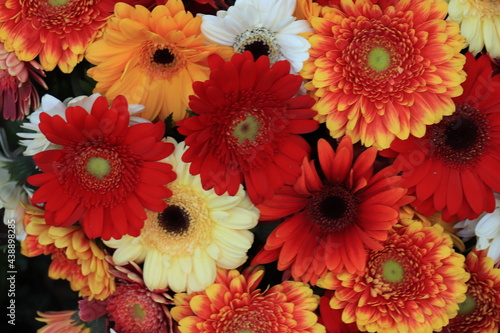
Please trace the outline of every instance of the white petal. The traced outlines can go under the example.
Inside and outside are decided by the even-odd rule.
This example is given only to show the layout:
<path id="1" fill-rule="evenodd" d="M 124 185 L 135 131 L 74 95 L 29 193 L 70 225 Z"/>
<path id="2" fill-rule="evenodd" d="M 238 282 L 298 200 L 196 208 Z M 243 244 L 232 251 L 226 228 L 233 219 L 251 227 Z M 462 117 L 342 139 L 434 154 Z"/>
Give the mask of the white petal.
<path id="1" fill-rule="evenodd" d="M 208 204 L 209 209 L 220 210 L 226 210 L 234 207 L 239 204 L 242 198 L 238 196 L 230 196 L 225 195 L 221 196 L 218 196 L 210 201 Z"/>
<path id="2" fill-rule="evenodd" d="M 167 271 L 163 264 L 163 255 L 157 251 L 153 250 L 149 251 L 144 262 L 144 266 L 143 273 L 144 281 L 149 290 L 160 289 L 165 289 L 167 286 Z"/>
<path id="3" fill-rule="evenodd" d="M 500 209 L 496 209 L 494 212 L 485 215 L 479 222 L 476 227 L 475 232 L 477 236 L 482 237 L 486 237 L 490 239 L 494 238 L 496 234 L 500 234 Z"/>
<path id="4" fill-rule="evenodd" d="M 276 32 L 280 33 L 292 35 L 297 35 L 301 33 L 309 32 L 313 32 L 313 30 L 308 21 L 304 20 L 296 20 L 278 31 Z"/>
<path id="5" fill-rule="evenodd" d="M 500 261 L 500 236 L 497 236 L 490 245 L 490 247 L 488 251 L 487 256 L 492 258 L 496 264 L 497 263 Z"/>
<path id="6" fill-rule="evenodd" d="M 211 258 L 203 250 L 197 249 L 193 257 L 193 264 L 194 272 L 196 276 L 198 281 L 206 287 L 214 282 L 216 277 L 216 268 L 215 261 Z"/>
<path id="7" fill-rule="evenodd" d="M 178 258 L 172 258 L 171 265 L 167 272 L 168 283 L 168 287 L 175 292 L 183 292 L 187 290 L 187 285 L 188 275 L 185 274 L 182 269 L 181 262 Z"/>
<path id="8" fill-rule="evenodd" d="M 214 228 L 213 234 L 215 238 L 237 249 L 242 249 L 240 250 L 247 251 L 251 247 L 253 240 L 252 233 L 250 232 L 246 233 L 241 231 L 231 230 L 217 225 Z"/>

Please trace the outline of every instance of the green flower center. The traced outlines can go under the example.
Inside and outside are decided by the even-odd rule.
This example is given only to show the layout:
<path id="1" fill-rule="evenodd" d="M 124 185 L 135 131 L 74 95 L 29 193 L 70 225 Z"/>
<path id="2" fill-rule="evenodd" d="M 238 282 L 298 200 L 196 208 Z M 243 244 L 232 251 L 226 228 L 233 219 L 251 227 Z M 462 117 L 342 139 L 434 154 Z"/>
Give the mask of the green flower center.
<path id="1" fill-rule="evenodd" d="M 131 313 L 133 317 L 137 319 L 141 319 L 144 318 L 145 315 L 145 311 L 142 309 L 141 305 L 136 303 L 137 304 L 133 304 L 131 308 Z"/>
<path id="2" fill-rule="evenodd" d="M 245 142 L 247 140 L 251 141 L 259 134 L 259 130 L 261 126 L 259 120 L 254 116 L 246 115 L 244 119 L 232 127 L 232 135 L 237 139 L 240 144 Z"/>
<path id="3" fill-rule="evenodd" d="M 388 68 L 390 64 L 390 54 L 386 49 L 379 47 L 374 47 L 370 52 L 368 56 L 368 62 L 370 67 L 375 70 L 380 72 Z"/>
<path id="4" fill-rule="evenodd" d="M 400 263 L 394 260 L 390 259 L 383 264 L 382 269 L 382 275 L 387 282 L 402 282 L 404 278 L 404 270 Z"/>
<path id="5" fill-rule="evenodd" d="M 461 314 L 467 314 L 471 313 L 474 309 L 476 305 L 476 303 L 474 299 L 471 295 L 467 293 L 465 301 L 459 304 L 459 308 L 458 313 Z"/>
<path id="6" fill-rule="evenodd" d="M 70 0 L 49 0 L 48 3 L 50 5 L 56 7 L 62 6 L 66 5 L 69 1 Z"/>
<path id="7" fill-rule="evenodd" d="M 86 165 L 86 170 L 91 174 L 100 179 L 102 179 L 102 178 L 110 173 L 110 162 L 107 160 L 103 158 L 99 157 L 90 157 Z"/>

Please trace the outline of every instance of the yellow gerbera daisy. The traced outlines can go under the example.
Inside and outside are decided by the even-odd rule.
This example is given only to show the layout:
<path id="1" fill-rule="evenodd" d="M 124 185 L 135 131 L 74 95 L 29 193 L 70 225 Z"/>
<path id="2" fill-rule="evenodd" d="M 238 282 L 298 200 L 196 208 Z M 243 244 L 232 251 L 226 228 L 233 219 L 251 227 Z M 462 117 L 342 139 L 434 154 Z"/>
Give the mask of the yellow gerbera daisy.
<path id="1" fill-rule="evenodd" d="M 100 93 L 110 101 L 119 95 L 124 95 L 131 104 L 143 104 L 146 108 L 141 116 L 150 120 L 158 119 L 163 120 L 172 112 L 174 121 L 185 118 L 189 95 L 193 94 L 192 83 L 196 81 L 206 81 L 209 71 L 207 59 L 210 54 L 217 53 L 228 59 L 233 53 L 232 48 L 212 45 L 206 46 L 200 30 L 201 18 L 193 16 L 190 12 L 186 12 L 181 0 L 169 0 L 166 4 L 157 6 L 151 11 L 141 5 L 133 7 L 125 3 L 117 3 L 114 15 L 110 19 L 102 38 L 94 43 L 87 49 L 86 59 L 97 66 L 89 69 L 88 75 L 98 82 L 93 92 Z"/>
<path id="2" fill-rule="evenodd" d="M 64 279 L 69 280 L 72 291 L 78 291 L 81 297 L 87 296 L 90 300 L 94 298 L 102 300 L 106 298 L 115 291 L 115 280 L 109 272 L 110 265 L 105 259 L 106 254 L 94 241 L 87 238 L 81 226 L 75 225 L 68 227 L 57 227 L 46 225 L 44 217 L 44 211 L 35 207 L 27 207 L 24 223 L 27 236 L 21 244 L 21 253 L 30 258 L 41 254 L 52 255 L 52 261 L 48 274 L 52 279 Z"/>
<path id="3" fill-rule="evenodd" d="M 253 228 L 258 222 L 259 212 L 249 199 L 241 185 L 236 195 L 230 196 L 226 194 L 219 196 L 212 190 L 204 190 L 199 175 L 192 176 L 189 171 L 190 163 L 184 163 L 181 159 L 186 149 L 184 142 L 176 145 L 175 152 L 163 161 L 173 165 L 173 169 L 177 174 L 177 179 L 167 185 L 174 195 L 166 200 L 168 207 L 161 213 L 147 211 L 147 219 L 139 237 L 135 238 L 127 235 L 118 240 L 112 239 L 104 242 L 107 246 L 118 249 L 113 253 L 113 261 L 118 265 L 123 265 L 129 262 L 144 263 L 144 282 L 150 290 L 169 288 L 176 292 L 203 290 L 215 281 L 217 267 L 229 269 L 238 267 L 247 260 L 247 252 L 253 242 L 253 234 L 248 229 Z"/>
<path id="4" fill-rule="evenodd" d="M 452 21 L 460 24 L 460 33 L 467 38 L 466 40 L 469 45 L 469 51 L 475 55 L 483 50 L 484 46 L 494 59 L 500 57 L 500 5 L 499 1 L 493 0 L 449 0 L 449 4 L 448 9 L 449 15 L 448 19 Z"/>

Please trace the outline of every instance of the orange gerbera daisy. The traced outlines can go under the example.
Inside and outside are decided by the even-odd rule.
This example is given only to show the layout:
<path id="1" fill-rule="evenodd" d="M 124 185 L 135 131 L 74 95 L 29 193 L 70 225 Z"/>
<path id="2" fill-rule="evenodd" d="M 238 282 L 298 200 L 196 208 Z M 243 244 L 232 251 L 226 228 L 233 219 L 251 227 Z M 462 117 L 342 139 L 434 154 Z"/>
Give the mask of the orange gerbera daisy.
<path id="1" fill-rule="evenodd" d="M 123 95 L 133 104 L 144 104 L 146 108 L 141 117 L 151 120 L 158 118 L 163 120 L 172 113 L 174 122 L 187 117 L 189 95 L 193 94 L 193 81 L 203 81 L 208 79 L 209 70 L 206 58 L 211 54 L 218 53 L 227 57 L 233 53 L 232 48 L 213 45 L 204 45 L 204 40 L 200 34 L 201 17 L 194 17 L 190 12 L 186 12 L 182 0 L 170 0 L 164 5 L 158 5 L 151 11 L 142 6 L 133 7 L 125 3 L 118 3 L 115 7 L 115 14 L 110 19 L 102 39 L 98 40 L 89 47 L 86 54 L 87 59 L 96 66 L 88 70 L 88 75 L 98 82 L 94 91 L 112 100 L 119 95 Z"/>
<path id="2" fill-rule="evenodd" d="M 317 308 L 319 301 L 319 296 L 313 294 L 312 289 L 306 284 L 300 282 L 286 281 L 262 292 L 257 287 L 263 277 L 264 271 L 262 267 L 249 267 L 241 274 L 236 270 L 219 270 L 216 282 L 208 287 L 205 291 L 188 294 L 183 293 L 175 295 L 174 300 L 175 306 L 171 311 L 171 315 L 179 324 L 179 330 L 183 333 L 220 333 L 239 332 L 272 333 L 284 332 L 297 333 L 316 333 L 325 332 L 325 327 L 317 322 L 317 316 L 313 311 Z"/>
<path id="3" fill-rule="evenodd" d="M 395 158 L 394 166 L 400 171 L 403 178 L 403 186 L 407 187 L 416 197 L 414 204 L 418 211 L 428 216 L 437 211 L 442 211 L 443 220 L 451 222 L 457 220 L 474 219 L 484 212 L 492 212 L 495 208 L 494 190 L 500 193 L 500 75 L 492 76 L 492 67 L 488 56 L 482 56 L 476 60 L 472 54 L 466 53 L 467 61 L 464 67 L 468 75 L 463 85 L 464 93 L 453 100 L 457 107 L 453 115 L 444 117 L 438 124 L 429 126 L 426 134 L 422 139 L 411 136 L 406 140 L 396 139 L 391 145 L 391 149 L 381 153 Z"/>
<path id="4" fill-rule="evenodd" d="M 391 167 L 385 168 L 374 175 L 373 166 L 376 156 L 376 149 L 372 147 L 364 151 L 354 160 L 352 142 L 347 135 L 341 141 L 336 151 L 322 138 L 318 143 L 318 153 L 321 170 L 316 170 L 314 162 L 304 159 L 301 175 L 293 186 L 286 186 L 279 190 L 274 197 L 257 206 L 261 212 L 261 220 L 276 220 L 291 215 L 274 230 L 268 238 L 263 249 L 254 259 L 252 264 L 262 264 L 278 260 L 278 270 L 290 269 L 293 277 L 313 284 L 328 271 L 339 273 L 345 268 L 351 273 L 362 272 L 365 268 L 367 257 L 365 249 L 382 250 L 381 241 L 386 239 L 388 230 L 397 222 L 399 208 L 412 199 L 405 196 L 407 190 L 400 187 L 400 178 Z M 321 174 L 325 176 L 325 181 L 320 178 Z"/>
<path id="5" fill-rule="evenodd" d="M 354 143 L 360 140 L 363 145 L 387 148 L 395 137 L 405 139 L 411 134 L 421 138 L 425 133 L 425 125 L 437 123 L 443 116 L 452 114 L 455 108 L 451 98 L 462 94 L 460 83 L 465 80 L 465 73 L 461 70 L 466 59 L 460 52 L 465 45 L 464 37 L 460 36 L 458 24 L 443 20 L 447 14 L 447 4 L 441 0 L 413 0 L 403 1 L 387 0 L 374 4 L 369 0 L 341 0 L 339 8 L 322 7 L 321 17 L 311 19 L 311 25 L 317 33 L 309 38 L 311 46 L 310 55 L 301 74 L 311 82 L 306 83 L 306 88 L 313 91 L 318 100 L 315 107 L 320 115 L 319 119 L 325 121 L 332 137 L 338 138 L 346 134 L 351 136 Z"/>
<path id="6" fill-rule="evenodd" d="M 318 282 L 319 287 L 336 290 L 329 304 L 333 309 L 343 309 L 342 320 L 346 323 L 356 323 L 360 331 L 381 332 L 398 332 L 417 333 L 439 331 L 448 324 L 449 319 L 456 316 L 459 308 L 458 303 L 465 301 L 466 283 L 470 276 L 463 268 L 465 258 L 453 251 L 451 238 L 445 234 L 440 226 L 425 227 L 418 221 L 407 226 L 397 225 L 391 230 L 382 250 L 369 252 L 367 265 L 363 275 L 358 275 L 345 272 L 338 275 L 330 273 Z"/>
<path id="7" fill-rule="evenodd" d="M 467 283 L 467 287 L 466 300 L 460 304 L 459 314 L 451 320 L 449 325 L 445 328 L 444 332 L 449 333 L 461 332 L 480 333 L 498 333 L 500 322 L 500 269 L 493 267 L 494 263 L 493 259 L 487 256 L 487 250 L 473 251 L 469 253 L 465 261 L 466 269 L 471 275 L 470 279 Z"/>
<path id="8" fill-rule="evenodd" d="M 35 207 L 27 207 L 24 223 L 27 236 L 22 243 L 21 253 L 29 257 L 33 257 L 42 254 L 51 255 L 53 260 L 49 268 L 48 276 L 54 279 L 64 279 L 69 280 L 72 291 L 79 291 L 79 296 L 88 296 L 89 298 L 104 299 L 115 291 L 115 284 L 114 279 L 109 272 L 110 265 L 105 259 L 105 252 L 99 247 L 95 241 L 88 239 L 80 226 L 74 225 L 66 228 L 50 226 L 45 223 L 44 211 Z"/>
<path id="9" fill-rule="evenodd" d="M 0 2 L 0 40 L 5 43 L 6 51 L 14 51 L 21 61 L 30 61 L 39 56 L 40 62 L 45 70 L 52 71 L 57 65 L 65 73 L 70 73 L 76 65 L 82 60 L 85 50 L 98 34 L 101 28 L 105 25 L 110 14 L 108 10 L 117 0 L 28 0 L 5 0 Z"/>

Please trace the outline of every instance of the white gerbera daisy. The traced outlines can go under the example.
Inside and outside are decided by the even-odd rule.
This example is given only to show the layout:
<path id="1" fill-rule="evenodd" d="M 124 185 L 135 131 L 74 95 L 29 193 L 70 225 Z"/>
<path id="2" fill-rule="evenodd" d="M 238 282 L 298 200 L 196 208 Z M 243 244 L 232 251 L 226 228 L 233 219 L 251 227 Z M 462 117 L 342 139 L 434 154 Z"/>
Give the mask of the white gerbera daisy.
<path id="1" fill-rule="evenodd" d="M 216 195 L 213 189 L 207 191 L 203 189 L 199 175 L 194 176 L 189 173 L 190 163 L 184 163 L 181 158 L 186 149 L 184 142 L 177 144 L 174 139 L 168 138 L 176 147 L 174 153 L 162 161 L 172 165 L 177 175 L 177 179 L 167 185 L 174 195 L 166 200 L 168 207 L 161 213 L 147 211 L 147 219 L 139 237 L 125 236 L 118 240 L 112 239 L 104 242 L 107 246 L 118 249 L 113 253 L 113 261 L 118 265 L 124 265 L 128 262 L 144 263 L 144 281 L 149 290 L 169 288 L 176 292 L 186 292 L 201 291 L 214 282 L 216 275 L 217 267 L 229 269 L 237 268 L 247 260 L 247 253 L 253 242 L 253 233 L 248 230 L 257 225 L 260 211 L 252 204 L 242 186 L 235 196 L 224 195 L 220 196 Z"/>
<path id="2" fill-rule="evenodd" d="M 208 42 L 220 45 L 231 46 L 238 54 L 248 50 L 257 58 L 262 55 L 268 55 L 272 64 L 280 60 L 287 60 L 291 63 L 291 67 L 294 72 L 300 71 L 304 61 L 308 59 L 309 42 L 299 34 L 313 31 L 307 20 L 297 20 L 293 15 L 297 0 L 237 0 L 235 4 L 226 11 L 218 11 L 217 16 L 209 15 L 203 15 L 201 30 L 204 37 Z"/>
<path id="3" fill-rule="evenodd" d="M 452 21 L 460 24 L 460 33 L 465 36 L 469 47 L 469 51 L 475 55 L 481 51 L 484 46 L 494 59 L 500 56 L 500 4 L 498 0 L 449 0 L 448 10 L 449 14 L 448 19 Z"/>
<path id="4" fill-rule="evenodd" d="M 52 144 L 39 129 L 40 118 L 40 114 L 44 112 L 52 116 L 57 115 L 61 116 L 66 121 L 66 116 L 65 114 L 67 107 L 76 106 L 80 106 L 90 113 L 92 106 L 97 98 L 102 95 L 96 93 L 89 96 L 81 96 L 74 98 L 68 98 L 63 102 L 56 98 L 47 94 L 42 97 L 40 107 L 26 118 L 30 121 L 25 123 L 21 127 L 29 131 L 16 133 L 18 136 L 26 140 L 20 140 L 19 144 L 27 147 L 23 154 L 26 156 L 32 156 L 40 152 L 50 149 L 60 149 L 60 146 Z M 144 105 L 132 104 L 129 107 L 129 111 L 131 115 L 136 114 L 144 110 Z M 145 119 L 137 117 L 130 117 L 130 125 L 147 122 Z"/>
<path id="5" fill-rule="evenodd" d="M 471 220 L 465 220 L 460 222 L 455 225 L 455 228 L 465 228 L 456 234 L 463 237 L 465 241 L 475 236 L 477 237 L 476 249 L 481 250 L 488 249 L 487 256 L 492 258 L 496 263 L 500 262 L 500 194 L 495 192 L 496 207 L 494 211 L 490 213 L 482 213 L 477 219 Z"/>

